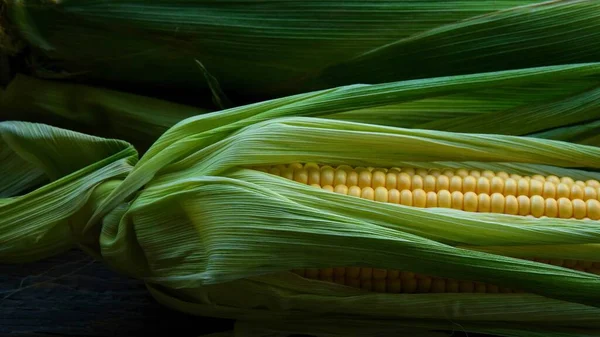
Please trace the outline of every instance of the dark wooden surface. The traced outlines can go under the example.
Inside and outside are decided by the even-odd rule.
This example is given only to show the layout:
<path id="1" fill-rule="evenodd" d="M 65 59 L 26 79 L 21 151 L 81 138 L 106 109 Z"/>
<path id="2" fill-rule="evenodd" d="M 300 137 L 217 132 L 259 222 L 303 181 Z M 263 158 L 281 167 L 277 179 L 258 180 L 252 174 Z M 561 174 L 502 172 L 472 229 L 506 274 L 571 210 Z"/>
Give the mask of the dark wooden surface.
<path id="1" fill-rule="evenodd" d="M 146 336 L 154 334 L 161 336 L 195 336 L 232 329 L 233 325 L 230 321 L 191 316 L 167 309 L 155 302 L 141 282 L 119 275 L 77 250 L 73 250 L 59 256 L 32 264 L 14 265 L 0 265 L 0 336 L 92 336 L 96 337 L 115 336 Z"/>

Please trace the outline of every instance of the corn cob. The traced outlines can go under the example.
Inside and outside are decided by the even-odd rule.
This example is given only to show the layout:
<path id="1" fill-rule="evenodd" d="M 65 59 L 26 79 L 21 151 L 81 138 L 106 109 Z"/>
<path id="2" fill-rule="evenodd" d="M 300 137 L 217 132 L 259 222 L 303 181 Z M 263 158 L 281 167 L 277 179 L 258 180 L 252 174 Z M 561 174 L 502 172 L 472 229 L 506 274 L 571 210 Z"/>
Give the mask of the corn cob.
<path id="1" fill-rule="evenodd" d="M 552 217 L 596 220 L 600 219 L 600 183 L 596 180 L 576 181 L 569 177 L 545 176 L 540 175 L 524 176 L 499 172 L 460 169 L 452 170 L 401 168 L 383 168 L 339 166 L 335 168 L 325 165 L 294 163 L 296 164 L 257 168 L 263 171 L 318 188 L 333 192 L 376 201 L 400 204 L 406 206 L 452 208 L 469 212 L 500 213 L 533 217 Z"/>
<path id="2" fill-rule="evenodd" d="M 404 206 L 428 208 L 439 207 L 471 212 L 496 213 L 540 218 L 555 217 L 578 220 L 600 220 L 600 181 L 593 179 L 583 181 L 565 177 L 536 175 L 524 176 L 487 170 L 398 168 L 351 167 L 347 165 L 341 165 L 335 168 L 315 163 L 293 163 L 289 165 L 261 167 L 255 169 L 328 191 L 375 201 L 399 204 Z M 439 278 L 402 271 L 359 267 L 337 267 L 339 268 L 306 269 L 292 270 L 297 274 L 305 278 L 331 282 L 377 292 L 402 293 L 511 293 L 520 291 L 485 283 Z M 553 260 L 533 259 L 535 261 L 600 275 L 600 262 L 566 260 L 558 259 Z"/>

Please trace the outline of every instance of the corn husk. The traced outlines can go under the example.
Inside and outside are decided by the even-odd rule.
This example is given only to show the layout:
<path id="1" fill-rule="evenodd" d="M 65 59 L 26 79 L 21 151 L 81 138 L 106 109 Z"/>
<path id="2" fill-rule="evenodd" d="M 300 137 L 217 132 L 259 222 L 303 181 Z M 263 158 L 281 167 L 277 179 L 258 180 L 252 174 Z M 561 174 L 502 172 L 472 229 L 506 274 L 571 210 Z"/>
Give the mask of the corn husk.
<path id="1" fill-rule="evenodd" d="M 208 112 L 204 109 L 123 92 L 57 81 L 41 80 L 19 73 L 4 90 L 0 89 L 0 108 L 3 112 L 4 119 L 37 122 L 75 130 L 96 136 L 122 139 L 134 144 L 140 150 L 147 148 L 166 130 L 184 118 Z"/>
<path id="2" fill-rule="evenodd" d="M 398 82 L 371 86 L 361 85 L 299 95 L 306 101 L 309 96 L 314 96 L 311 101 L 334 99 L 350 99 L 352 95 L 372 95 L 372 101 L 366 106 L 355 100 L 343 110 L 328 111 L 326 104 L 310 111 L 310 116 L 339 120 L 399 127 L 473 133 L 488 133 L 512 135 L 524 135 L 541 138 L 562 140 L 594 146 L 599 146 L 598 131 L 600 92 L 597 87 L 600 71 L 597 64 L 579 64 L 514 70 L 508 71 Z M 142 153 L 168 128 L 188 117 L 206 113 L 205 109 L 122 92 L 52 80 L 41 80 L 20 73 L 5 90 L 0 89 L 0 109 L 6 112 L 6 118 L 48 124 L 99 136 L 126 140 L 134 145 Z M 298 113 L 287 111 L 287 115 Z M 380 92 L 376 96 L 370 92 Z M 281 101 L 293 99 L 289 97 Z"/>
<path id="3" fill-rule="evenodd" d="M 235 102 L 253 102 L 276 97 L 355 83 L 374 83 L 552 65 L 600 61 L 598 13 L 600 6 L 596 1 L 556 1 L 516 0 L 488 1 L 422 1 L 388 0 L 354 2 L 332 1 L 222 1 L 216 2 L 195 0 L 167 1 L 7 0 L 8 25 L 22 37 L 33 50 L 30 69 L 40 76 L 68 77 L 81 81 L 108 82 L 123 88 L 149 89 L 174 88 L 192 93 L 214 94 L 221 102 L 228 96 Z"/>
<path id="4" fill-rule="evenodd" d="M 459 77 L 449 84 L 447 79 L 345 87 L 283 98 L 184 119 L 164 133 L 138 162 L 134 147 L 122 141 L 102 139 L 38 124 L 7 122 L 0 124 L 1 145 L 7 159 L 2 161 L 3 183 L 20 179 L 25 182 L 4 190 L 0 210 L 0 262 L 20 262 L 44 258 L 76 244 L 119 272 L 144 280 L 155 299 L 166 305 L 192 314 L 239 319 L 251 323 L 270 321 L 275 332 L 291 319 L 290 329 L 321 334 L 348 333 L 337 322 L 374 322 L 373 328 L 361 330 L 366 335 L 406 328 L 405 323 L 422 332 L 451 331 L 459 324 L 468 332 L 531 336 L 593 335 L 599 330 L 600 276 L 523 259 L 556 257 L 599 262 L 600 222 L 530 218 L 432 208 L 423 209 L 387 204 L 331 193 L 252 169 L 256 166 L 307 162 L 360 166 L 491 169 L 524 174 L 553 174 L 583 180 L 600 178 L 600 148 L 540 138 L 482 133 L 465 133 L 387 126 L 319 117 L 402 103 L 405 98 L 455 92 L 488 83 L 506 84 L 519 79 L 500 72 L 490 81 L 490 74 Z M 288 271 L 297 268 L 321 268 L 347 265 L 399 269 L 436 276 L 485 282 L 527 291 L 513 294 L 380 294 L 300 277 Z M 593 75 L 599 69 L 596 63 L 563 68 Z M 26 172 L 41 172 L 49 177 L 38 187 Z M 556 68 L 526 70 L 543 78 Z M 17 161 L 28 163 L 28 170 L 17 170 Z"/>

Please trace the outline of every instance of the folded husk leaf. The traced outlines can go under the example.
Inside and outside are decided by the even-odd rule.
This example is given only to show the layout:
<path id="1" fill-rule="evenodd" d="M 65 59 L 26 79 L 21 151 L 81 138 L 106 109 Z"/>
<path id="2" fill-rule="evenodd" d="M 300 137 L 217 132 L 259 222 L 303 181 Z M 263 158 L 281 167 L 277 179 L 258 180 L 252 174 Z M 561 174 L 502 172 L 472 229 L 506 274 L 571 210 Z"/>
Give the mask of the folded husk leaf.
<path id="1" fill-rule="evenodd" d="M 56 81 L 42 80 L 24 75 L 18 74 L 4 90 L 0 89 L 0 108 L 5 114 L 4 119 L 25 121 L 42 123 L 78 131 L 103 137 L 122 139 L 134 144 L 139 150 L 147 148 L 169 128 L 185 118 L 208 112 L 207 110 L 157 99 L 112 90 Z"/>

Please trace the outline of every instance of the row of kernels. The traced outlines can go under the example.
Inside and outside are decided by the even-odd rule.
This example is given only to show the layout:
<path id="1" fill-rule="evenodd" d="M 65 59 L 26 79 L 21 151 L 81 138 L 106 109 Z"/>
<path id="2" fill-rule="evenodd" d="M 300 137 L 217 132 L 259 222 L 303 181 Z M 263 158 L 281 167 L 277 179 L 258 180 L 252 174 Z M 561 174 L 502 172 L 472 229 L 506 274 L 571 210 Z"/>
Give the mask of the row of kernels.
<path id="1" fill-rule="evenodd" d="M 438 192 L 442 190 L 457 191 L 464 193 L 470 192 L 490 194 L 498 193 L 518 196 L 522 195 L 529 196 L 540 195 L 545 198 L 563 198 L 588 200 L 593 199 L 599 200 L 600 194 L 600 188 L 595 188 L 590 186 L 582 187 L 578 185 L 569 186 L 563 183 L 545 182 L 538 180 L 528 180 L 524 178 L 517 180 L 510 178 L 504 179 L 500 177 L 487 178 L 483 177 L 476 178 L 472 176 L 462 177 L 457 175 L 450 177 L 443 175 L 426 175 L 424 178 L 418 175 L 410 176 L 406 173 L 389 172 L 385 173 L 379 170 L 371 171 L 366 170 L 359 171 L 349 170 L 345 167 L 337 170 L 326 166 L 321 168 L 311 167 L 296 168 L 292 171 L 278 167 L 271 168 L 270 173 L 282 176 L 304 184 L 325 186 L 329 185 L 334 186 L 341 185 L 376 188 L 383 187 L 388 189 L 409 190 L 422 189 L 426 192 Z"/>
<path id="2" fill-rule="evenodd" d="M 553 198 L 547 198 L 537 195 L 530 198 L 523 195 L 517 197 L 513 195 L 504 196 L 498 192 L 490 195 L 483 193 L 477 194 L 473 192 L 462 193 L 457 191 L 453 192 L 446 190 L 435 192 L 426 192 L 422 189 L 400 191 L 396 189 L 389 190 L 384 187 L 378 187 L 374 189 L 370 187 L 361 188 L 357 186 L 338 185 L 334 188 L 330 185 L 323 186 L 313 185 L 318 188 L 322 188 L 328 191 L 380 202 L 392 203 L 423 208 L 431 208 L 435 207 L 456 209 L 470 212 L 493 213 L 502 213 L 506 214 L 539 217 L 552 217 L 584 219 L 588 218 L 594 220 L 600 219 L 600 201 L 593 199 L 585 201 L 580 199 L 570 200 L 566 198 L 561 198 L 557 200 Z"/>
<path id="3" fill-rule="evenodd" d="M 345 268 L 303 269 L 292 271 L 297 274 L 306 278 L 336 283 L 371 291 L 397 293 L 506 293 L 514 292 L 507 288 L 500 288 L 497 286 L 478 282 L 464 281 L 434 277 L 411 273 L 406 273 L 395 270 L 386 271 L 379 269 L 350 267 Z"/>
<path id="4" fill-rule="evenodd" d="M 564 177 L 560 178 L 553 175 L 545 176 L 541 175 L 523 176 L 516 174 L 509 174 L 505 172 L 495 172 L 488 170 L 483 171 L 460 169 L 456 170 L 446 169 L 442 170 L 436 169 L 426 170 L 428 169 L 399 168 L 395 167 L 388 169 L 384 168 L 362 167 L 358 167 L 354 168 L 347 165 L 341 165 L 336 168 L 327 165 L 321 166 L 315 163 L 308 163 L 304 165 L 298 163 L 294 163 L 289 165 L 278 165 L 271 168 L 274 174 L 280 175 L 284 173 L 289 176 L 291 170 L 303 169 L 308 170 L 324 170 L 324 181 L 320 182 L 321 178 L 314 178 L 310 184 L 332 185 L 339 184 L 353 185 L 356 179 L 355 185 L 363 187 L 369 186 L 374 188 L 380 186 L 384 186 L 388 188 L 394 188 L 394 184 L 393 180 L 399 180 L 399 174 L 402 173 L 417 185 L 421 184 L 420 181 L 429 180 L 443 176 L 449 180 L 455 176 L 462 178 L 469 177 L 479 181 L 479 178 L 486 178 L 490 184 L 497 186 L 499 180 L 494 178 L 505 180 L 511 179 L 515 182 L 521 179 L 528 182 L 533 181 L 541 182 L 543 187 L 545 182 L 551 183 L 555 185 L 563 184 L 569 189 L 573 186 L 579 186 L 582 190 L 586 187 L 591 187 L 595 189 L 597 195 L 600 184 L 597 180 L 592 179 L 585 181 L 575 181 L 569 177 Z M 348 182 L 344 182 L 344 175 L 350 175 Z M 492 192 L 504 193 L 490 189 L 491 194 Z M 539 184 L 533 187 L 534 190 L 538 189 Z M 398 184 L 395 188 L 402 189 Z M 328 180 L 338 179 L 338 182 Z M 468 180 L 467 185 L 472 184 Z M 416 176 L 422 177 L 420 178 L 413 178 Z M 315 176 L 314 171 L 312 176 Z"/>

